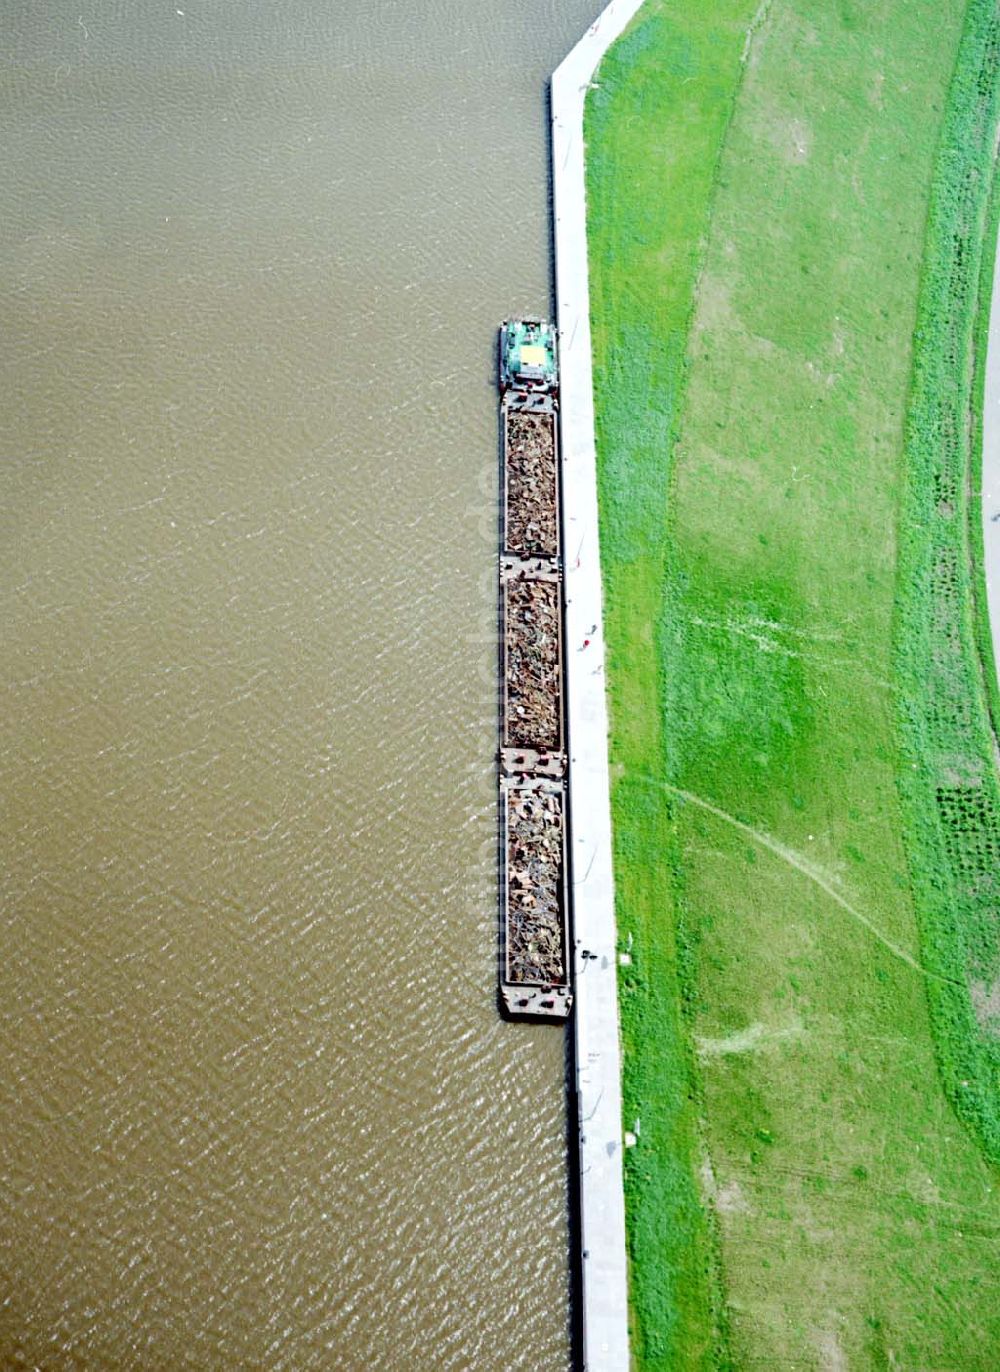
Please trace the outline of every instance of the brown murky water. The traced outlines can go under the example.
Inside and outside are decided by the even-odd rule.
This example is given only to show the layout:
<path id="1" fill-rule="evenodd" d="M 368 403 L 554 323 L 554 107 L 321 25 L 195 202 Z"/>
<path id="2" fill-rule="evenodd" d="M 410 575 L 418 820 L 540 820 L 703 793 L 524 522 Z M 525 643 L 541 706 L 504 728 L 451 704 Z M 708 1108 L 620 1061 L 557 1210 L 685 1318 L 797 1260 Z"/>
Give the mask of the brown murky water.
<path id="1" fill-rule="evenodd" d="M 495 406 L 492 329 L 502 315 L 549 302 L 544 78 L 593 16 L 594 0 L 276 0 L 8 0 L 3 12 L 0 489 L 0 774 L 5 813 L 0 842 L 0 1366 L 129 1368 L 563 1368 L 568 1362 L 563 1034 L 502 1025 L 495 1012 Z"/>

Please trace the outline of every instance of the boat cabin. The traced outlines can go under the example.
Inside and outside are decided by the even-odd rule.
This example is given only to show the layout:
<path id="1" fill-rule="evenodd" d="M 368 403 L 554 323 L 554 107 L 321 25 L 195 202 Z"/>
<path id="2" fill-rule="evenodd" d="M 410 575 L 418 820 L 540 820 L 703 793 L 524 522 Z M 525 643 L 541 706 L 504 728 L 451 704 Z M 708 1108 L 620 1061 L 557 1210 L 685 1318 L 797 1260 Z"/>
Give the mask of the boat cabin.
<path id="1" fill-rule="evenodd" d="M 550 322 L 538 320 L 510 320 L 503 323 L 500 333 L 500 379 L 502 392 L 510 389 L 553 393 L 557 388 L 556 329 Z"/>

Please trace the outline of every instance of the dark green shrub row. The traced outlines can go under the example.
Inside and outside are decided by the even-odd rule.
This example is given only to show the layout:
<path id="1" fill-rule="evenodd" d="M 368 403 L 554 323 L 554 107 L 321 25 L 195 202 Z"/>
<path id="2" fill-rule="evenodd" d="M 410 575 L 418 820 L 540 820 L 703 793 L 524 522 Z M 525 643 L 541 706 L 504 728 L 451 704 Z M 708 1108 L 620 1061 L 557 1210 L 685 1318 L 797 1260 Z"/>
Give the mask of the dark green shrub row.
<path id="1" fill-rule="evenodd" d="M 920 923 L 936 1049 L 946 1089 L 960 1118 L 977 1134 L 990 1159 L 1000 1162 L 1000 1026 L 984 1006 L 1000 972 L 1000 785 L 995 764 L 976 622 L 976 544 L 970 537 L 976 362 L 976 338 L 983 342 L 981 284 L 991 279 L 985 263 L 997 125 L 1000 23 L 993 0 L 970 0 L 958 62 L 950 89 L 931 200 L 920 293 L 905 441 L 906 485 L 900 519 L 901 543 L 896 622 L 896 646 L 903 756 L 899 785 L 908 825 L 908 854 Z"/>
<path id="2" fill-rule="evenodd" d="M 979 295 L 974 345 L 975 357 L 974 405 L 970 418 L 972 426 L 971 441 L 969 528 L 970 547 L 974 566 L 975 626 L 977 644 L 993 733 L 1000 739 L 1000 686 L 995 668 L 996 660 L 986 597 L 981 493 L 982 483 L 981 463 L 983 432 L 982 421 L 985 381 L 985 370 L 993 279 L 1000 221 L 1000 178 L 994 177 L 988 223 L 981 257 Z"/>

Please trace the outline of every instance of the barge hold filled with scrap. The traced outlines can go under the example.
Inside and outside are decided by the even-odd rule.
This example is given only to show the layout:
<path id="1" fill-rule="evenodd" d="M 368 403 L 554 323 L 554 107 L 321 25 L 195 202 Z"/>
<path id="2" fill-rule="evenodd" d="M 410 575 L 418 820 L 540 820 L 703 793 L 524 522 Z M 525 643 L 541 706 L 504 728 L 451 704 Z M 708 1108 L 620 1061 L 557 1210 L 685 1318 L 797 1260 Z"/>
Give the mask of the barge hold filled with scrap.
<path id="1" fill-rule="evenodd" d="M 542 320 L 505 321 L 500 333 L 501 422 L 502 426 L 500 598 L 501 602 L 501 711 L 500 781 L 503 846 L 500 999 L 505 1013 L 517 1017 L 565 1020 L 571 1008 L 566 822 L 567 757 L 565 731 L 563 631 L 563 574 L 560 530 L 558 440 L 558 372 L 554 326 Z"/>

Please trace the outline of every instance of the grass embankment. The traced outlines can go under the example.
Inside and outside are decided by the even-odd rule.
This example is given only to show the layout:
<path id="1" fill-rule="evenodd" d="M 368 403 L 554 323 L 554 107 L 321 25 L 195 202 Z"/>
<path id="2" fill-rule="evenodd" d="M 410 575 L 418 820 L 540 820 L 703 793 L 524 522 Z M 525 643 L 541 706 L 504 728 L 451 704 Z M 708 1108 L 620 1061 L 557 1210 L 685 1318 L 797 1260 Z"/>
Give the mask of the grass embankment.
<path id="1" fill-rule="evenodd" d="M 989 649 L 989 629 L 975 580 L 981 557 L 980 507 L 975 492 L 981 430 L 973 399 L 980 401 L 990 288 L 983 249 L 994 247 L 989 193 L 996 132 L 997 79 L 1000 72 L 1000 23 L 993 2 L 972 2 L 945 118 L 928 222 L 905 445 L 907 481 L 902 508 L 897 662 L 903 719 L 904 761 L 901 773 L 910 862 L 922 932 L 924 962 L 938 973 L 928 984 L 943 1081 L 959 1115 L 977 1132 L 990 1159 L 1000 1165 L 1000 787 L 993 753 L 988 702 L 995 689 L 993 663 L 978 656 Z"/>
<path id="2" fill-rule="evenodd" d="M 912 348 L 925 250 L 921 319 L 954 236 L 928 209 L 959 161 L 979 174 L 964 181 L 965 269 L 978 282 L 983 189 L 988 185 L 986 143 L 956 137 L 966 115 L 983 133 L 993 114 L 978 96 L 990 5 L 971 3 L 958 79 L 949 88 L 967 7 L 961 3 L 700 4 L 651 2 L 602 66 L 587 112 L 592 285 L 619 927 L 633 959 L 621 975 L 626 1127 L 642 1124 L 626 1163 L 635 1353 L 639 1367 L 735 1365 L 989 1367 L 1000 1326 L 989 1255 L 1000 1231 L 996 1177 L 983 1152 L 989 1037 L 970 1020 L 962 959 L 985 951 L 987 901 L 979 900 L 976 945 L 927 901 L 926 875 L 944 848 L 940 820 L 905 853 L 901 780 L 911 821 L 934 803 L 929 679 L 916 672 L 912 646 L 930 631 L 933 589 L 910 575 L 929 546 L 910 502 L 927 493 L 913 434 L 934 431 L 919 421 L 920 357 Z M 928 373 L 929 393 L 967 406 L 975 290 L 949 316 L 961 374 Z M 936 516 L 961 554 L 957 605 L 970 584 L 965 496 Z M 952 669 L 956 701 L 969 686 L 974 636 L 968 612 Z M 897 708 L 901 669 L 907 665 L 909 717 L 924 733 L 901 747 Z M 975 1098 L 961 1129 L 940 1083 Z M 967 755 L 985 761 L 981 709 Z M 986 880 L 971 880 L 964 897 L 984 896 Z M 955 643 L 947 618 L 937 616 L 943 643 Z M 895 532 L 905 529 L 902 579 Z M 941 340 L 923 329 L 923 356 Z"/>
<path id="3" fill-rule="evenodd" d="M 995 174 L 981 254 L 977 310 L 973 343 L 974 355 L 973 397 L 970 438 L 971 478 L 969 484 L 968 530 L 973 576 L 976 645 L 982 669 L 991 730 L 1000 742 L 1000 687 L 996 667 L 1000 645 L 994 646 L 985 589 L 985 562 L 983 524 L 981 459 L 982 455 L 985 372 L 994 271 L 1000 227 L 1000 175 Z"/>
<path id="4" fill-rule="evenodd" d="M 666 757 L 661 711 L 662 668 L 655 631 L 662 614 L 667 548 L 663 537 L 668 485 L 668 463 L 683 387 L 687 326 L 720 151 L 742 69 L 741 56 L 757 0 L 724 0 L 708 8 L 647 3 L 636 26 L 609 52 L 587 110 L 589 222 L 601 513 L 609 692 L 613 736 L 615 869 L 620 932 L 629 945 L 632 964 L 620 981 L 625 1126 L 640 1131 L 641 1146 L 625 1155 L 634 1345 L 648 1361 L 672 1353 L 677 1366 L 698 1366 L 724 1338 L 710 1220 L 695 1183 L 700 1154 L 691 1055 L 682 1024 L 677 937 L 665 894 L 672 884 L 666 806 L 645 779 L 664 772 Z"/>

